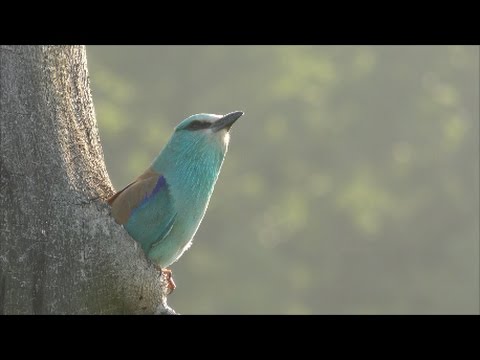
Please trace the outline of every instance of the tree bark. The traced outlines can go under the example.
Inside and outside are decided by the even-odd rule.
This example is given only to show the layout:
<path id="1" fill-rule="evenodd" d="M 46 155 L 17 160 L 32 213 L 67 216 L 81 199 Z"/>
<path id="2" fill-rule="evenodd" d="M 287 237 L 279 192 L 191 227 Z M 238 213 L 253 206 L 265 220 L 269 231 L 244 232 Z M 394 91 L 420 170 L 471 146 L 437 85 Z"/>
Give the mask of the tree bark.
<path id="1" fill-rule="evenodd" d="M 85 46 L 0 46 L 0 314 L 138 314 L 175 313 L 166 303 L 166 281 L 146 258 L 141 248 L 110 216 L 110 210 L 104 199 L 114 192 L 105 167 L 90 90 Z"/>

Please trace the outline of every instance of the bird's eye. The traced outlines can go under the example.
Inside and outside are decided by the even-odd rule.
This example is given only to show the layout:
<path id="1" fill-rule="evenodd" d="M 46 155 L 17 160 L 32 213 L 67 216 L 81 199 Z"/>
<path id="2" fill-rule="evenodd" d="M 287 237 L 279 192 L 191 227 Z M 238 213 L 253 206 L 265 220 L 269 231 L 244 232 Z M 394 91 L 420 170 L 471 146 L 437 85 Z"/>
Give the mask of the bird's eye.
<path id="1" fill-rule="evenodd" d="M 198 120 L 190 123 L 185 129 L 188 130 L 193 131 L 208 128 L 210 125 L 210 123 L 206 121 L 198 121 Z"/>

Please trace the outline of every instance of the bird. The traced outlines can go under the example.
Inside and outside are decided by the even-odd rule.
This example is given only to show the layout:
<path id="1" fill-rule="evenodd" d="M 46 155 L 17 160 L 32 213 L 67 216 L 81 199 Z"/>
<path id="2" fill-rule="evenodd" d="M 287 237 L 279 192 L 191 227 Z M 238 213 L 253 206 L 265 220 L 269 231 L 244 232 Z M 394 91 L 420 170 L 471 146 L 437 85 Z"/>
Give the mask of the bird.
<path id="1" fill-rule="evenodd" d="M 125 187 L 108 198 L 107 202 L 111 207 L 111 214 L 116 222 L 124 227 L 131 237 L 139 243 L 147 257 L 161 273 L 167 273 L 169 294 L 176 288 L 171 271 L 168 267 L 179 259 L 190 246 L 206 212 L 229 146 L 231 126 L 245 113 L 239 110 L 222 115 L 202 113 L 189 116 L 176 126 L 169 140 L 147 169 L 139 176 Z"/>

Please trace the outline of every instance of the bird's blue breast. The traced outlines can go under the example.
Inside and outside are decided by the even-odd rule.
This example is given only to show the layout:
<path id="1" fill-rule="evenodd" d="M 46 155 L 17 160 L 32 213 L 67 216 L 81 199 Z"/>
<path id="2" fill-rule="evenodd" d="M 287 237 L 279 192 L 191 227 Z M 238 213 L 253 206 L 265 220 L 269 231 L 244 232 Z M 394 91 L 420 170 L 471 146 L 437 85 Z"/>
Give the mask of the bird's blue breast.
<path id="1" fill-rule="evenodd" d="M 178 182 L 176 187 L 172 187 L 171 194 L 174 204 L 176 215 L 170 228 L 164 239 L 151 246 L 147 255 L 160 266 L 165 267 L 176 261 L 190 245 L 197 230 L 206 212 L 210 198 L 212 194 L 215 182 L 217 177 L 212 178 L 208 177 L 198 177 L 193 181 Z"/>
<path id="2" fill-rule="evenodd" d="M 171 140 L 152 164 L 152 169 L 161 174 L 153 190 L 132 213 L 125 226 L 130 235 L 140 243 L 149 258 L 161 267 L 167 267 L 178 259 L 189 246 L 204 216 L 223 162 L 224 152 L 208 143 L 204 144 L 194 139 L 183 139 L 178 137 Z"/>

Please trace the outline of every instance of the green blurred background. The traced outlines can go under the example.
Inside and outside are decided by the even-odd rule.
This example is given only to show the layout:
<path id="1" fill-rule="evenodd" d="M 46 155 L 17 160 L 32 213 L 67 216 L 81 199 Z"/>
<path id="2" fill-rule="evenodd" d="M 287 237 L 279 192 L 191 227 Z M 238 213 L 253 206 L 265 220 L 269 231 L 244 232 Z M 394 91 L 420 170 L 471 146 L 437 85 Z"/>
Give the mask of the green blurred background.
<path id="1" fill-rule="evenodd" d="M 232 127 L 230 147 L 209 208 L 191 249 L 172 267 L 178 287 L 169 298 L 169 305 L 184 314 L 407 314 L 479 313 L 479 47 L 469 46 L 87 46 L 87 52 L 94 102 L 108 171 L 117 190 L 141 173 L 160 151 L 177 123 L 193 113 L 225 113 L 239 109 L 247 113 Z"/>

